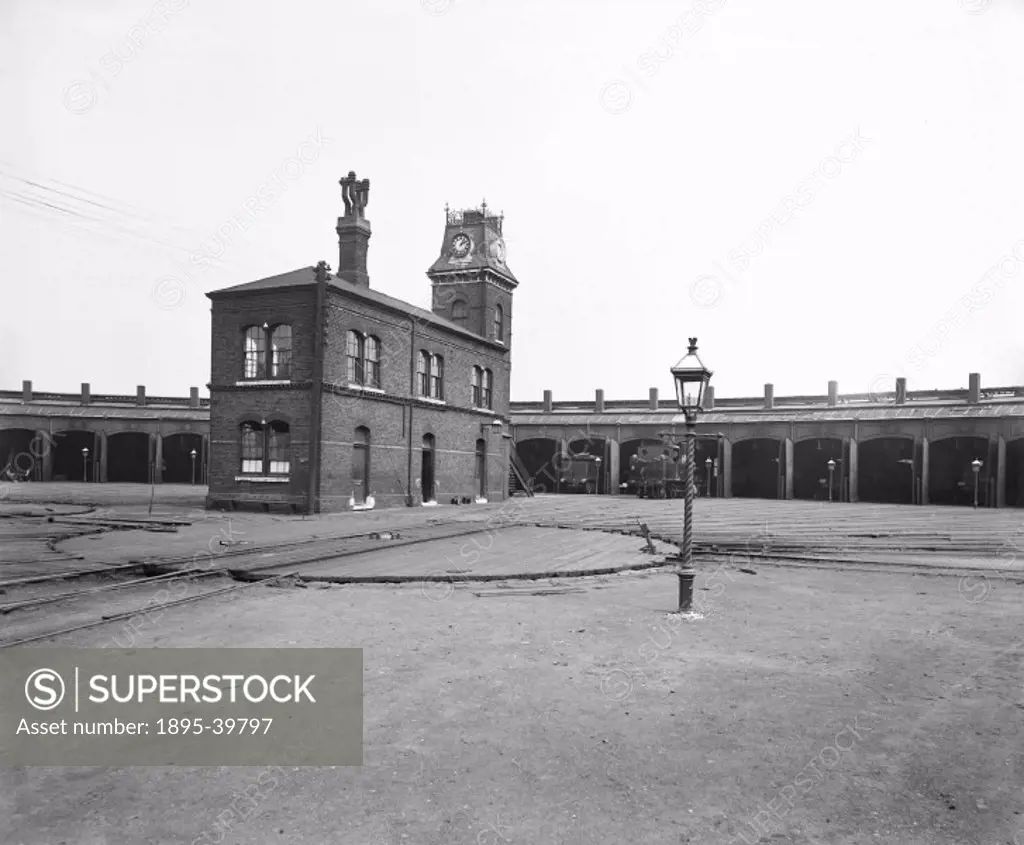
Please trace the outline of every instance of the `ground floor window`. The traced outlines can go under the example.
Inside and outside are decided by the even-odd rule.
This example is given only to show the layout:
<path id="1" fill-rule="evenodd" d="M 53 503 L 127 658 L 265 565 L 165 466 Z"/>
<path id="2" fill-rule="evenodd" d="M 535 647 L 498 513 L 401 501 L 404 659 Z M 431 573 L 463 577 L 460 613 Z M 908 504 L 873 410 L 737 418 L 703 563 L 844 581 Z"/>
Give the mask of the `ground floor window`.
<path id="1" fill-rule="evenodd" d="M 277 421 L 268 422 L 262 419 L 260 422 L 252 421 L 243 422 L 240 427 L 241 455 L 241 473 L 261 476 L 278 475 L 287 475 L 290 470 L 290 429 L 288 423 Z"/>

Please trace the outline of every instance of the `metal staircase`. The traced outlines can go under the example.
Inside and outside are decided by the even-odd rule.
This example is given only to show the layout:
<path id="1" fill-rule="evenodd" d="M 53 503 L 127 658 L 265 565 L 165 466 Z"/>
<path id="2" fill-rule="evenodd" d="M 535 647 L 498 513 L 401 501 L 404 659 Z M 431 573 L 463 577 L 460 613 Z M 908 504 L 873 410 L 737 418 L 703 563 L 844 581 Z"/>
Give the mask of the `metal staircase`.
<path id="1" fill-rule="evenodd" d="M 534 493 L 529 479 L 529 475 L 517 451 L 515 443 L 511 441 L 510 445 L 509 496 L 520 494 L 533 498 Z"/>

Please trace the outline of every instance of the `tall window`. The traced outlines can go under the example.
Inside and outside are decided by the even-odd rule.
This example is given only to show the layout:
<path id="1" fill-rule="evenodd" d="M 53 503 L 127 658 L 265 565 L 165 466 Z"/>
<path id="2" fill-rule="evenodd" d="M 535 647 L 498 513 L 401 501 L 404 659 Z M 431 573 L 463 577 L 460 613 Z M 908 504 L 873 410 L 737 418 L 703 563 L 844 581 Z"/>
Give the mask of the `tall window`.
<path id="1" fill-rule="evenodd" d="M 419 396 L 440 400 L 444 400 L 444 361 L 442 356 L 438 354 L 431 354 L 425 350 L 420 350 L 417 368 L 417 388 Z"/>
<path id="2" fill-rule="evenodd" d="M 460 325 L 465 325 L 468 318 L 468 307 L 465 301 L 458 299 L 452 304 L 452 321 Z"/>
<path id="3" fill-rule="evenodd" d="M 290 379 L 292 347 L 292 334 L 290 325 L 281 324 L 269 330 L 270 340 L 270 379 Z"/>
<path id="4" fill-rule="evenodd" d="M 368 336 L 356 331 L 348 331 L 346 345 L 347 383 L 379 388 L 381 383 L 380 372 L 381 343 L 378 337 Z"/>
<path id="5" fill-rule="evenodd" d="M 348 382 L 354 384 L 363 384 L 364 378 L 364 369 L 363 365 L 364 355 L 364 338 L 359 332 L 349 331 L 347 337 L 346 351 L 347 357 L 347 374 Z"/>
<path id="6" fill-rule="evenodd" d="M 496 305 L 494 313 L 494 336 L 496 340 L 504 342 L 504 325 L 503 310 L 501 305 Z"/>
<path id="7" fill-rule="evenodd" d="M 288 474 L 290 467 L 289 453 L 290 439 L 290 432 L 288 423 L 275 421 L 270 424 L 267 430 L 267 470 L 269 475 L 280 474 Z"/>
<path id="8" fill-rule="evenodd" d="M 483 374 L 482 407 L 492 409 L 493 377 L 493 372 L 489 369 L 484 369 Z"/>
<path id="9" fill-rule="evenodd" d="M 244 378 L 249 379 L 265 378 L 265 330 L 258 326 L 250 326 L 245 329 L 244 342 L 245 361 L 244 370 Z"/>
<path id="10" fill-rule="evenodd" d="M 290 469 L 290 432 L 288 423 L 280 421 L 263 422 L 247 421 L 240 425 L 241 453 L 241 473 L 260 476 L 287 475 Z"/>
<path id="11" fill-rule="evenodd" d="M 472 402 L 474 407 L 481 407 L 483 402 L 482 393 L 483 369 L 478 366 L 474 366 L 472 380 Z"/>
<path id="12" fill-rule="evenodd" d="M 443 382 L 444 374 L 444 361 L 442 355 L 434 354 L 431 358 L 430 387 L 430 397 L 437 400 L 444 400 L 444 386 Z"/>
<path id="13" fill-rule="evenodd" d="M 367 386 L 377 388 L 381 387 L 380 359 L 381 345 L 379 338 L 371 336 L 366 339 L 365 350 L 365 361 L 364 372 Z"/>
<path id="14" fill-rule="evenodd" d="M 418 394 L 425 397 L 430 395 L 430 369 L 431 359 L 429 353 L 422 349 L 419 354 L 417 367 L 418 385 Z"/>
<path id="15" fill-rule="evenodd" d="M 244 357 L 243 379 L 267 379 L 285 380 L 291 377 L 292 346 L 292 328 L 286 324 L 271 326 L 265 323 L 261 326 L 245 326 L 243 339 Z"/>
<path id="16" fill-rule="evenodd" d="M 264 441 L 261 423 L 246 422 L 241 425 L 241 451 L 242 455 L 241 468 L 241 473 L 262 474 L 264 459 Z"/>

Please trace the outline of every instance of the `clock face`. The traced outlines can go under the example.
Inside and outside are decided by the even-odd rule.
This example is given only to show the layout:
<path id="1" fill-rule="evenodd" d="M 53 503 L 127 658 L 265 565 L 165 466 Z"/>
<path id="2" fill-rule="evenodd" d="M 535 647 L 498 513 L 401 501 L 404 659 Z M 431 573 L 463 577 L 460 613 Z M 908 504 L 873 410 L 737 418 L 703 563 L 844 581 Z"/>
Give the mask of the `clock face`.
<path id="1" fill-rule="evenodd" d="M 497 263 L 503 265 L 505 264 L 506 250 L 503 240 L 498 239 L 492 246 L 492 254 Z"/>
<path id="2" fill-rule="evenodd" d="M 451 243 L 450 254 L 452 258 L 460 259 L 464 258 L 469 254 L 472 245 L 470 239 L 467 235 L 460 233 L 453 238 Z"/>

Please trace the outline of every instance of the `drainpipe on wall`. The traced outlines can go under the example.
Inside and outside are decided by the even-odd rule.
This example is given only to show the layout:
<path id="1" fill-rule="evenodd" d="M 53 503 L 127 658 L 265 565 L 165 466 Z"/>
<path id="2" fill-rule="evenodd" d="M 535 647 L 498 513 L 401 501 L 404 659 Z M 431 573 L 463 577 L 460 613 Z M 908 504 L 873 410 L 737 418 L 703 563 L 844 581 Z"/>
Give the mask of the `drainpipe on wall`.
<path id="1" fill-rule="evenodd" d="M 406 506 L 411 508 L 414 502 L 412 490 L 413 474 L 413 424 L 414 400 L 416 385 L 416 320 L 411 318 L 410 349 L 410 388 L 408 404 L 408 431 L 407 454 L 407 473 Z"/>
<path id="2" fill-rule="evenodd" d="M 310 416 L 309 475 L 306 512 L 311 515 L 320 511 L 319 493 L 320 489 L 320 462 L 322 427 L 322 409 L 324 358 L 324 318 L 327 281 L 330 269 L 326 262 L 321 261 L 316 267 L 316 299 L 314 319 L 314 339 Z"/>

